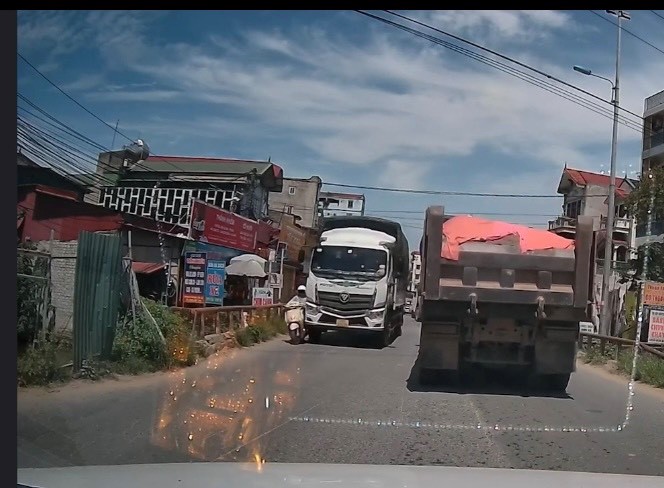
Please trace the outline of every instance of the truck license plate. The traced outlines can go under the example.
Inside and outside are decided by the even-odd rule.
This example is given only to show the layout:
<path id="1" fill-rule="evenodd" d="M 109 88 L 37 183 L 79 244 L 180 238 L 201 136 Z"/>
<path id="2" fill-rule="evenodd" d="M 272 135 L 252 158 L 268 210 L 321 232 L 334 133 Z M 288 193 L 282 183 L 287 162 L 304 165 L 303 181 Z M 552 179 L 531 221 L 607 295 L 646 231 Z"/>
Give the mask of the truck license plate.
<path id="1" fill-rule="evenodd" d="M 349 320 L 347 319 L 337 319 L 336 321 L 336 325 L 339 327 L 348 327 L 349 325 Z"/>

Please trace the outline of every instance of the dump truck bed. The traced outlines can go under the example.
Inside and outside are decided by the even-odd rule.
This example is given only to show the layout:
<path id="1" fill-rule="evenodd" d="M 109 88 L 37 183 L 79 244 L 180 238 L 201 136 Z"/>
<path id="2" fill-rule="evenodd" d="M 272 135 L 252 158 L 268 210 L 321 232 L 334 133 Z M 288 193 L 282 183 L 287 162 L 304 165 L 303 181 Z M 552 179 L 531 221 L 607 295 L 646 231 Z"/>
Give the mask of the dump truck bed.
<path id="1" fill-rule="evenodd" d="M 422 292 L 424 300 L 439 300 L 457 302 L 477 302 L 503 304 L 537 304 L 541 299 L 545 305 L 586 309 L 589 290 L 591 249 L 592 245 L 592 220 L 580 217 L 573 249 L 553 249 L 526 251 L 521 250 L 518 237 L 510 236 L 492 241 L 482 242 L 471 241 L 459 244 L 458 259 L 448 259 L 441 257 L 444 244 L 443 225 L 450 216 L 445 216 L 443 207 L 430 207 L 426 212 L 425 231 L 422 244 L 423 269 Z"/>

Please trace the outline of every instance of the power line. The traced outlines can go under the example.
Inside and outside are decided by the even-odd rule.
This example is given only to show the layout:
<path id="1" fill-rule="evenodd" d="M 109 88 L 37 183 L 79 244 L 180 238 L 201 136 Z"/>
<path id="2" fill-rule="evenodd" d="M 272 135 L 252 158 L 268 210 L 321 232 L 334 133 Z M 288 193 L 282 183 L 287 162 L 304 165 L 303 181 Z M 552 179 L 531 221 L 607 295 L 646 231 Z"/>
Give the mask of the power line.
<path id="1" fill-rule="evenodd" d="M 621 25 L 620 27 L 621 30 L 639 40 L 650 47 L 658 51 L 664 55 L 664 50 L 663 50 L 646 40 L 630 31 Z M 591 13 L 614 26 L 618 26 L 618 24 L 611 20 L 592 10 L 587 11 Z"/>
<path id="2" fill-rule="evenodd" d="M 650 12 L 651 12 L 658 17 L 663 20 L 664 20 L 664 16 L 663 16 L 654 10 L 650 10 Z"/>
<path id="3" fill-rule="evenodd" d="M 380 191 L 407 193 L 413 194 L 434 195 L 460 196 L 481 197 L 510 198 L 560 198 L 562 195 L 542 194 L 529 194 L 507 193 L 482 193 L 455 191 L 423 190 L 408 189 L 383 187 L 347 184 L 327 182 L 323 182 L 323 185 L 338 187 Z M 586 197 L 607 197 L 609 194 L 599 194 L 597 195 L 589 195 Z"/>
<path id="4" fill-rule="evenodd" d="M 493 55 L 527 69 L 556 82 L 566 86 L 606 104 L 613 106 L 613 103 L 577 86 L 560 79 L 552 75 L 534 67 L 479 44 L 417 20 L 389 10 L 383 10 L 387 13 L 420 26 L 424 27 L 489 53 Z M 395 23 L 387 19 L 359 10 L 357 12 L 374 19 L 412 33 L 420 33 L 427 37 L 427 34 L 409 28 L 401 24 Z M 619 106 L 619 109 L 633 116 L 642 121 L 644 117 Z"/>

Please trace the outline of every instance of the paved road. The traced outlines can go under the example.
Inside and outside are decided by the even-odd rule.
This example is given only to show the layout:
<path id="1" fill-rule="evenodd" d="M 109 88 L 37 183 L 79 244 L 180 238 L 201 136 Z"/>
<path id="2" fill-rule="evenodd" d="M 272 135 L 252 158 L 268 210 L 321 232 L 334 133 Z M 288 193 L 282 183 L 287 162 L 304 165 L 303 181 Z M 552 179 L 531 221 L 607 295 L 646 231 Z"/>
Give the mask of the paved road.
<path id="1" fill-rule="evenodd" d="M 424 464 L 545 469 L 664 475 L 664 393 L 637 384 L 629 427 L 619 432 L 615 428 L 625 420 L 627 392 L 626 380 L 580 364 L 565 395 L 556 397 L 525 391 L 489 380 L 488 386 L 476 385 L 470 390 L 427 390 L 410 379 L 419 340 L 419 326 L 408 318 L 402 336 L 386 349 L 374 349 L 369 340 L 356 340 L 336 334 L 324 336 L 323 343 L 292 346 L 281 339 L 219 357 L 179 372 L 97 383 L 77 383 L 64 386 L 57 391 L 20 391 L 18 401 L 18 467 L 28 467 L 133 463 L 263 459 L 268 462 Z"/>

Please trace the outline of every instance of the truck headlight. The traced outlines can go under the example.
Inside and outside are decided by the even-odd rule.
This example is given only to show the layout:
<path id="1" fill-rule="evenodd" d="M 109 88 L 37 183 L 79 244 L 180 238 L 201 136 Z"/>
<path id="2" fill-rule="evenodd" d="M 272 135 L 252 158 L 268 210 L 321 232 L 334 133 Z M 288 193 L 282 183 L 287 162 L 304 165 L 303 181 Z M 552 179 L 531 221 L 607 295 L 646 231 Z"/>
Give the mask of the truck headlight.
<path id="1" fill-rule="evenodd" d="M 317 315 L 319 312 L 319 308 L 318 306 L 311 303 L 306 303 L 305 309 L 307 315 L 312 315 L 310 316 Z"/>
<path id="2" fill-rule="evenodd" d="M 367 315 L 367 317 L 371 320 L 380 320 L 383 318 L 384 314 L 384 310 L 380 310 L 378 311 L 370 311 Z"/>

